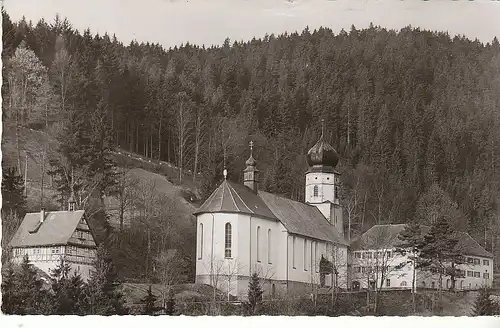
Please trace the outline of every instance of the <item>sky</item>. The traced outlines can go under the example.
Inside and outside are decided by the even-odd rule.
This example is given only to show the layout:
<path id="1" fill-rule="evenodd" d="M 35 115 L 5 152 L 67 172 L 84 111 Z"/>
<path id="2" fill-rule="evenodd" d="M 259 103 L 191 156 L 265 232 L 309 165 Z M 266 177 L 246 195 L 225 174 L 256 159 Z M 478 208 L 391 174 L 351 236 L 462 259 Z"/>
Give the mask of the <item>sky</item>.
<path id="1" fill-rule="evenodd" d="M 321 26 L 328 27 L 337 32 L 342 29 L 349 30 L 352 24 L 360 29 L 368 26 L 371 21 L 375 25 L 398 30 L 408 25 L 432 30 L 447 31 L 452 35 L 459 34 L 488 43 L 496 36 L 500 39 L 500 0 L 321 0 L 124 0 L 4 0 L 4 6 L 13 20 L 18 20 L 23 16 L 35 23 L 42 17 L 47 21 L 52 21 L 57 13 L 69 19 L 73 26 L 81 32 L 87 28 L 93 32 L 115 34 L 119 40 L 127 44 L 134 39 L 140 42 L 148 42 L 159 43 L 166 48 L 188 42 L 199 45 L 220 45 L 228 36 L 232 41 L 249 40 L 253 37 L 262 37 L 266 34 L 301 31 L 307 26 L 312 30 Z"/>

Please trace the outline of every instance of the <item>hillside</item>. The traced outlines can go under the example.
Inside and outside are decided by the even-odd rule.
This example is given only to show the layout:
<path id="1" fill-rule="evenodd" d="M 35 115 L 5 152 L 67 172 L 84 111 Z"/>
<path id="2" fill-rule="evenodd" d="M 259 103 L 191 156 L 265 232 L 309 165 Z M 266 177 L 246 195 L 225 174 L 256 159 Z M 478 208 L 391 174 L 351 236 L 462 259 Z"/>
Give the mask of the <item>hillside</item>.
<path id="1" fill-rule="evenodd" d="M 183 185 L 172 183 L 178 181 L 178 170 L 171 164 L 163 162 L 152 165 L 139 155 L 126 153 L 118 150 L 113 153 L 113 158 L 117 164 L 118 171 L 124 170 L 134 184 L 127 187 L 136 199 L 128 205 L 123 218 L 128 237 L 134 235 L 134 231 L 139 231 L 145 223 L 152 227 L 160 226 L 160 231 L 164 231 L 167 227 L 171 230 L 167 233 L 172 236 L 170 247 L 182 248 L 184 256 L 189 256 L 194 248 L 191 241 L 194 233 L 195 222 L 192 214 L 199 204 L 197 184 L 193 182 L 191 175 L 186 175 Z M 48 158 L 53 157 L 58 145 L 56 140 L 42 131 L 26 128 L 20 128 L 19 148 L 21 153 L 21 166 L 24 174 L 26 162 L 25 152 L 28 160 L 27 181 L 27 210 L 31 212 L 40 210 L 41 192 L 41 177 L 44 145 L 48 146 Z M 119 268 L 123 268 L 120 273 L 123 278 L 137 278 L 136 273 L 137 267 L 143 265 L 142 261 L 146 257 L 136 254 L 141 251 L 140 245 L 131 243 L 119 245 L 112 251 Z M 139 210 L 140 204 L 140 192 L 147 186 L 153 187 L 152 195 L 164 195 L 169 203 L 173 204 L 170 213 L 163 213 L 162 218 L 154 217 L 148 218 L 149 222 L 144 222 Z M 4 126 L 2 140 L 3 165 L 7 167 L 17 167 L 17 156 L 15 130 L 8 126 Z M 108 216 L 107 222 L 113 227 L 115 232 L 119 231 L 119 195 L 110 195 L 105 198 L 105 211 Z M 46 175 L 44 181 L 44 207 L 49 210 L 62 210 L 61 206 L 56 200 L 57 193 L 52 184 L 50 177 Z M 104 229 L 102 221 L 96 220 L 91 216 L 91 225 L 98 229 Z M 145 244 L 144 237 L 138 240 L 135 232 L 135 242 Z M 128 261 L 124 259 L 133 259 L 137 261 Z M 46 164 L 48 170 L 48 159 Z"/>

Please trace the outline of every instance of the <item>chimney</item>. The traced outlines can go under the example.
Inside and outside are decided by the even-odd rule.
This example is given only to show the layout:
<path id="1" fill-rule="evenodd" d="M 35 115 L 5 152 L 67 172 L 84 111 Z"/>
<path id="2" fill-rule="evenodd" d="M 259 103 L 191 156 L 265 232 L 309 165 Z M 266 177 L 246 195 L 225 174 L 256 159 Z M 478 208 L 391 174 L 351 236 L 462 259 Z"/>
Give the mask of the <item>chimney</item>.
<path id="1" fill-rule="evenodd" d="M 259 172 L 256 167 L 256 161 L 253 157 L 253 146 L 254 144 L 252 140 L 250 143 L 250 156 L 248 160 L 246 162 L 246 168 L 244 171 L 244 185 L 251 189 L 256 193 L 257 193 L 258 189 L 258 174 Z"/>
<path id="2" fill-rule="evenodd" d="M 40 215 L 40 223 L 43 223 L 45 219 L 45 209 L 43 208 L 41 208 Z"/>

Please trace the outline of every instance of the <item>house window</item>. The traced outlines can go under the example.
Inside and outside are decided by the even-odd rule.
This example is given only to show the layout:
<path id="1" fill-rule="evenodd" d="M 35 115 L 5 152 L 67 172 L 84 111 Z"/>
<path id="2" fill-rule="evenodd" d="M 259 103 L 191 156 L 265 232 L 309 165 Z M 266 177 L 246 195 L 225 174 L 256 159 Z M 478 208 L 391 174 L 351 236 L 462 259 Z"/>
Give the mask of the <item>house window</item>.
<path id="1" fill-rule="evenodd" d="M 474 261 L 474 259 L 469 257 L 468 259 L 467 257 L 467 263 L 472 264 Z"/>
<path id="2" fill-rule="evenodd" d="M 467 271 L 467 277 L 473 277 L 473 271 Z"/>
<path id="3" fill-rule="evenodd" d="M 489 266 L 489 260 L 483 260 L 483 265 L 488 266 Z"/>
<path id="4" fill-rule="evenodd" d="M 386 287 L 390 287 L 390 279 L 386 279 Z"/>
<path id="5" fill-rule="evenodd" d="M 392 252 L 391 251 L 387 251 L 387 258 L 392 258 Z"/>
<path id="6" fill-rule="evenodd" d="M 316 184 L 313 189 L 313 195 L 314 197 L 318 197 L 318 187 Z"/>
<path id="7" fill-rule="evenodd" d="M 261 262 L 261 254 L 260 248 L 261 250 L 260 243 L 260 233 L 261 229 L 259 225 L 257 228 L 256 239 L 257 257 L 257 262 Z"/>
<path id="8" fill-rule="evenodd" d="M 295 251 L 296 247 L 296 238 L 297 237 L 293 236 L 292 243 L 292 263 L 293 269 L 296 269 L 295 260 L 296 255 Z"/>
<path id="9" fill-rule="evenodd" d="M 362 258 L 365 259 L 367 258 L 367 253 L 365 252 L 362 253 Z"/>
<path id="10" fill-rule="evenodd" d="M 401 287 L 406 287 L 407 286 L 407 282 L 406 281 L 402 281 L 400 284 Z"/>
<path id="11" fill-rule="evenodd" d="M 480 278 L 481 276 L 480 272 L 474 272 L 474 277 L 476 278 Z"/>
<path id="12" fill-rule="evenodd" d="M 483 278 L 485 279 L 489 279 L 489 273 L 485 273 L 487 272 L 483 273 Z"/>
<path id="13" fill-rule="evenodd" d="M 480 265 L 480 259 L 474 258 L 474 265 Z"/>
<path id="14" fill-rule="evenodd" d="M 200 224 L 199 233 L 200 237 L 199 248 L 199 255 L 198 259 L 202 259 L 203 251 L 203 241 L 204 243 L 203 236 L 204 232 L 203 228 L 203 224 L 201 222 Z"/>
<path id="15" fill-rule="evenodd" d="M 372 259 L 372 252 L 367 252 L 367 259 Z"/>
<path id="16" fill-rule="evenodd" d="M 307 271 L 307 240 L 304 239 L 303 248 L 303 265 L 304 271 Z"/>
<path id="17" fill-rule="evenodd" d="M 361 258 L 361 254 L 362 253 L 358 252 L 353 253 L 355 254 L 355 258 Z"/>
<path id="18" fill-rule="evenodd" d="M 432 281 L 431 286 L 433 288 L 435 288 L 435 283 L 436 282 Z"/>
<path id="19" fill-rule="evenodd" d="M 358 267 L 358 266 L 354 268 L 356 273 L 361 273 L 361 267 Z"/>
<path id="20" fill-rule="evenodd" d="M 231 258 L 231 252 L 232 234 L 232 228 L 230 223 L 226 223 L 225 228 L 225 258 Z"/>
<path id="21" fill-rule="evenodd" d="M 268 229 L 268 263 L 271 264 L 272 262 L 271 258 L 272 254 L 272 244 L 271 237 L 272 237 L 271 233 L 271 229 Z"/>

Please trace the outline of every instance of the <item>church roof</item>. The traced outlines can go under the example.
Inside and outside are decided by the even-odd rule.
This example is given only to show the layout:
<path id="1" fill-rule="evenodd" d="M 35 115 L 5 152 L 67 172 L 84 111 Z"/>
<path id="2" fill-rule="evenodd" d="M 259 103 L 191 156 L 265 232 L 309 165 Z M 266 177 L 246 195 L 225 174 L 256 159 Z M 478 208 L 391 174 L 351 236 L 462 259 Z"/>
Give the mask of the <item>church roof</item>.
<path id="1" fill-rule="evenodd" d="M 243 213 L 251 215 L 256 215 L 262 217 L 270 218 L 275 220 L 279 220 L 258 195 L 250 189 L 243 185 L 238 184 L 228 180 L 224 180 L 222 184 L 217 188 L 203 204 L 194 214 L 223 212 L 228 213 Z"/>
<path id="2" fill-rule="evenodd" d="M 321 240 L 333 242 L 334 243 L 347 245 L 348 244 L 344 239 L 326 219 L 317 207 L 275 195 L 267 192 L 259 191 L 259 195 L 284 226 L 291 233 L 297 234 Z"/>
<path id="3" fill-rule="evenodd" d="M 15 247 L 22 247 L 56 245 L 66 245 L 84 214 L 84 210 L 79 210 L 77 211 L 63 211 L 45 212 L 45 218 L 42 224 L 40 221 L 40 212 L 26 214 L 20 226 L 13 237 L 10 243 L 10 246 Z"/>
<path id="4" fill-rule="evenodd" d="M 406 224 L 389 224 L 387 225 L 375 225 L 367 231 L 359 238 L 353 242 L 352 247 L 355 249 L 378 249 L 388 247 L 396 247 L 402 244 L 398 236 L 405 228 Z M 493 255 L 476 242 L 467 232 L 456 232 L 456 236 L 458 239 L 457 247 L 466 255 L 493 258 Z M 422 233 L 427 234 L 430 230 L 430 226 L 421 226 Z"/>
<path id="5" fill-rule="evenodd" d="M 326 220 L 321 212 L 314 206 L 292 200 L 261 191 L 256 194 L 249 187 L 225 180 L 211 195 L 204 203 L 194 214 L 223 212 L 226 213 L 242 213 L 250 215 L 254 215 L 275 220 L 280 221 L 290 233 L 301 235 L 320 240 L 330 241 L 336 243 L 347 244 L 345 241 L 330 223 Z"/>

